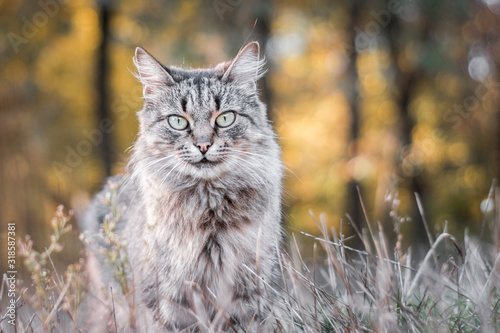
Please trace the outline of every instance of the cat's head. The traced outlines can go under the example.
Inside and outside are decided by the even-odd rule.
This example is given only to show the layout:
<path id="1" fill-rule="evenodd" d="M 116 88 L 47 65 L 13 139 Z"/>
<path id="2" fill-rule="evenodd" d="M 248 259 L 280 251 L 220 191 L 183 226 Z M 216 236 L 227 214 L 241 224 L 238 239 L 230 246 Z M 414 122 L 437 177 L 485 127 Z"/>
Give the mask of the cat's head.
<path id="1" fill-rule="evenodd" d="M 259 43 L 251 42 L 243 48 L 233 60 L 222 63 L 213 68 L 188 70 L 164 66 L 142 48 L 137 48 L 134 61 L 138 70 L 138 77 L 143 85 L 144 107 L 139 113 L 140 133 L 136 149 L 136 159 L 144 159 L 151 170 L 157 170 L 161 179 L 163 172 L 173 172 L 172 176 L 177 175 L 188 175 L 199 178 L 217 177 L 226 172 L 248 169 L 264 158 L 274 135 L 267 119 L 265 106 L 258 98 L 257 81 L 264 73 L 265 60 L 260 57 Z"/>

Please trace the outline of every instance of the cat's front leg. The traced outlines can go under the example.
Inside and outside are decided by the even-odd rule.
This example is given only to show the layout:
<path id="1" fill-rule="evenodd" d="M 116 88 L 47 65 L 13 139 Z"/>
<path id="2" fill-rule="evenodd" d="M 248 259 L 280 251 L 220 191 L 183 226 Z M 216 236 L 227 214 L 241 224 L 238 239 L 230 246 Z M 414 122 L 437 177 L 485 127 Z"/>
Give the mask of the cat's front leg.
<path id="1" fill-rule="evenodd" d="M 272 332 L 273 327 L 270 308 L 266 305 L 260 307 L 259 311 L 247 311 L 247 309 L 243 311 L 233 311 L 230 317 L 230 322 L 232 326 L 238 329 L 238 331 L 245 332 L 250 332 L 254 333 L 259 332 L 263 333 L 268 332 Z M 241 307 L 246 309 L 249 305 L 243 301 L 235 301 L 235 308 Z M 244 304 L 238 305 L 237 303 L 241 302 Z"/>
<path id="2" fill-rule="evenodd" d="M 257 284 L 249 275 L 241 275 L 237 278 L 233 291 L 232 300 L 230 310 L 230 322 L 244 332 L 272 332 L 272 305 L 270 302 L 271 297 L 268 294 L 269 290 L 261 283 Z"/>

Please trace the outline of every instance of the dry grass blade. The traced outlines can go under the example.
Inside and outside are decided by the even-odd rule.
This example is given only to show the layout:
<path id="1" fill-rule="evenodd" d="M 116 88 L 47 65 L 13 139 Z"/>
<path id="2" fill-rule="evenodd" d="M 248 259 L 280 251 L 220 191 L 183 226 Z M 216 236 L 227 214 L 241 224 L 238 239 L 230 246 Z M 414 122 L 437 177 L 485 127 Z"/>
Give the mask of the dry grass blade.
<path id="1" fill-rule="evenodd" d="M 113 291 L 112 287 L 110 287 L 110 291 L 112 304 L 112 311 L 114 323 L 115 332 L 118 332 L 118 328 L 117 324 L 115 308 L 114 299 Z"/>
<path id="2" fill-rule="evenodd" d="M 486 203 L 486 206 L 483 212 L 483 215 L 481 223 L 481 228 L 479 240 L 483 240 L 487 213 L 489 210 L 491 203 L 492 205 L 492 200 L 496 184 L 496 179 L 493 179 L 488 195 Z"/>
<path id="3" fill-rule="evenodd" d="M 407 294 L 406 295 L 407 298 L 410 297 L 419 280 L 419 279 L 422 275 L 424 270 L 426 266 L 432 255 L 432 258 L 435 254 L 436 249 L 439 244 L 443 241 L 447 239 L 451 239 L 456 246 L 456 242 L 455 239 L 451 234 L 443 233 L 436 240 L 431 248 L 426 255 L 410 287 Z"/>
<path id="4" fill-rule="evenodd" d="M 29 328 L 31 328 L 31 326 L 36 314 L 34 313 L 33 313 L 24 331 L 26 333 L 27 333 Z"/>
<path id="5" fill-rule="evenodd" d="M 277 308 L 270 311 L 277 332 L 413 332 L 489 332 L 500 331 L 499 301 L 500 297 L 500 255 L 492 243 L 476 240 L 466 232 L 463 248 L 459 247 L 454 236 L 447 232 L 441 234 L 434 240 L 428 231 L 431 247 L 420 264 L 412 263 L 412 247 L 405 252 L 401 244 L 402 234 L 395 228 L 398 239 L 393 243 L 379 221 L 376 234 L 371 228 L 364 204 L 360 197 L 367 224 L 366 228 L 358 230 L 348 214 L 348 219 L 353 226 L 355 234 L 362 239 L 365 249 L 346 246 L 346 241 L 354 236 L 344 236 L 343 224 L 340 225 L 340 233 L 328 226 L 325 215 L 320 215 L 318 219 L 311 213 L 322 235 L 318 237 L 304 232 L 299 233 L 313 240 L 312 259 L 304 255 L 304 249 L 299 246 L 300 240 L 294 234 L 290 239 L 291 254 L 286 254 L 276 238 L 277 270 L 282 275 L 271 283 L 272 277 L 260 275 L 258 263 L 254 268 L 244 264 L 240 266 L 251 273 L 259 290 L 255 297 L 271 297 Z M 202 298 L 192 308 L 192 314 L 199 322 L 190 328 L 217 332 L 224 330 L 239 332 L 253 331 L 254 327 L 249 328 L 233 323 L 230 316 L 218 306 L 217 299 L 210 288 L 206 294 L 196 285 L 192 287 Z M 46 331 L 59 329 L 55 314 L 65 309 L 64 302 L 72 294 L 71 279 L 55 273 L 48 276 L 44 283 L 48 283 L 50 291 L 58 296 L 49 298 L 50 312 L 39 315 Z M 110 288 L 112 313 L 109 330 L 117 333 L 122 322 L 121 311 L 116 311 L 115 306 L 120 306 L 114 290 Z M 46 262 L 55 271 L 50 255 L 58 246 L 57 240 L 41 254 Z M 128 321 L 133 322 L 137 311 L 141 310 L 132 299 Z M 26 241 L 22 250 L 26 256 L 33 258 L 32 241 Z M 129 285 L 120 286 L 122 292 L 132 292 L 135 288 L 132 277 Z M 202 312 L 207 301 L 218 311 L 211 314 Z M 23 328 L 27 330 L 36 323 L 37 311 Z M 125 277 L 124 267 L 118 265 L 120 276 Z M 64 224 L 54 223 L 58 230 L 64 230 Z M 114 218 L 109 221 L 111 236 Z M 59 210 L 60 222 L 66 221 Z M 391 215 L 396 224 L 400 217 Z M 263 319 L 257 311 L 255 320 Z M 417 195 L 417 206 L 423 203 Z M 31 264 L 35 267 L 38 262 L 32 259 Z M 41 265 L 46 273 L 50 273 L 47 267 Z M 114 244 L 121 249 L 119 239 Z M 136 331 L 140 332 L 142 328 L 135 325 Z M 424 210 L 420 207 L 420 211 L 424 220 Z M 259 251 L 255 262 L 260 260 Z M 454 248 L 447 246 L 450 241 Z M 489 200 L 493 198 L 490 190 Z"/>
<path id="6" fill-rule="evenodd" d="M 52 309 L 52 310 L 47 317 L 45 321 L 44 325 L 47 326 L 51 323 L 55 316 L 70 286 L 71 282 L 72 281 L 68 280 L 65 285 L 59 296 Z"/>
<path id="7" fill-rule="evenodd" d="M 418 209 L 420 213 L 422 220 L 426 233 L 429 242 L 430 248 L 432 248 L 434 243 L 434 240 L 429 228 L 426 218 L 423 205 L 420 197 L 418 193 L 416 192 L 414 193 L 416 200 Z M 436 268 L 438 264 L 438 262 L 437 257 L 434 251 L 433 252 L 433 257 Z"/>

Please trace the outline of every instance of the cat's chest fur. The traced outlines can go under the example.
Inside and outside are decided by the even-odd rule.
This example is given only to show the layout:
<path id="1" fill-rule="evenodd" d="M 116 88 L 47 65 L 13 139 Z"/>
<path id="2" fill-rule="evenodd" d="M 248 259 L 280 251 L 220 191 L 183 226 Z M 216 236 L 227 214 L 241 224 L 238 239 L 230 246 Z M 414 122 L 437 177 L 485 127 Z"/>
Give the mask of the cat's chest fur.
<path id="1" fill-rule="evenodd" d="M 230 187 L 221 180 L 191 182 L 161 189 L 156 186 L 157 180 L 150 177 L 142 188 L 143 196 L 146 201 L 156 203 L 147 207 L 147 227 L 152 230 L 158 228 L 158 232 L 175 232 L 187 236 L 191 233 L 194 235 L 200 233 L 216 233 L 235 232 L 255 223 L 254 219 L 261 211 L 265 210 L 268 203 L 265 193 L 258 188 L 243 183 L 233 182 Z"/>
<path id="2" fill-rule="evenodd" d="M 262 190 L 245 185 L 228 187 L 219 182 L 200 182 L 196 184 L 186 184 L 174 189 L 164 188 L 160 192 L 155 186 L 155 180 L 151 179 L 147 186 L 142 188 L 144 201 L 157 203 L 146 207 L 147 218 L 139 232 L 144 246 L 133 256 L 141 268 L 139 272 L 157 272 L 158 278 L 153 280 L 149 275 L 149 281 L 158 281 L 158 289 L 164 290 L 166 294 L 172 294 L 171 286 L 178 288 L 188 280 L 206 288 L 219 297 L 231 297 L 238 273 L 253 265 L 255 261 L 257 244 L 262 236 L 261 222 L 270 219 L 267 212 L 270 204 Z"/>

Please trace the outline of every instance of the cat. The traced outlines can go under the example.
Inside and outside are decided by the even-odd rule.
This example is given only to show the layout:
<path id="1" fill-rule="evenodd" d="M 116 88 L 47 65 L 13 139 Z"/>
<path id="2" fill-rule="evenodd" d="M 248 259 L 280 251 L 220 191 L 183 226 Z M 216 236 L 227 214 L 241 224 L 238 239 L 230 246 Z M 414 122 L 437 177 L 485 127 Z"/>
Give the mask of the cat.
<path id="1" fill-rule="evenodd" d="M 163 331 L 270 331 L 272 326 L 272 282 L 277 263 L 277 247 L 282 242 L 281 206 L 283 167 L 280 148 L 266 112 L 266 107 L 259 99 L 257 82 L 265 73 L 265 62 L 257 42 L 250 42 L 230 61 L 221 63 L 213 68 L 188 70 L 164 66 L 142 48 L 137 48 L 134 60 L 143 89 L 144 106 L 138 113 L 140 129 L 126 173 L 116 177 L 94 199 L 81 222 L 81 227 L 89 236 L 102 232 L 103 219 L 110 214 L 110 208 L 102 202 L 111 195 L 113 185 L 119 184 L 117 202 L 123 207 L 115 232 L 126 247 L 129 261 L 128 282 L 133 288 L 136 324 L 130 325 L 130 319 L 115 319 L 121 329 L 134 329 L 142 332 Z M 86 306 L 94 311 L 93 317 L 106 317 L 105 331 L 112 329 L 110 308 L 114 307 L 113 316 L 132 316 L 118 305 L 119 288 L 108 266 L 96 255 L 89 255 L 89 268 L 92 284 L 116 293 L 112 302 L 95 291 L 93 297 L 102 299 Z M 106 250 L 105 242 L 90 241 L 91 252 L 96 253 L 98 248 Z"/>

